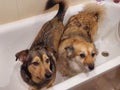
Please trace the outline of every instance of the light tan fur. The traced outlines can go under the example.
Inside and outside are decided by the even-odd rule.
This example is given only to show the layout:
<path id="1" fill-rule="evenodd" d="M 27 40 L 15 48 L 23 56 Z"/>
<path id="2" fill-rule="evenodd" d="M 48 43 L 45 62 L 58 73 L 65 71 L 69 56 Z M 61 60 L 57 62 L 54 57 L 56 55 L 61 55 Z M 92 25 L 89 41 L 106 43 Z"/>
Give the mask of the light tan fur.
<path id="1" fill-rule="evenodd" d="M 65 31 L 62 37 L 61 42 L 59 48 L 59 58 L 57 62 L 57 66 L 58 70 L 62 73 L 63 76 L 71 76 L 75 75 L 79 73 L 85 69 L 86 69 L 85 66 L 92 70 L 93 68 L 94 70 L 94 65 L 95 57 L 97 54 L 97 50 L 94 44 L 95 35 L 96 35 L 98 28 L 98 24 L 102 21 L 104 12 L 103 7 L 101 5 L 93 4 L 89 4 L 85 6 L 83 11 L 78 14 L 72 16 L 68 21 L 68 22 L 65 27 Z"/>

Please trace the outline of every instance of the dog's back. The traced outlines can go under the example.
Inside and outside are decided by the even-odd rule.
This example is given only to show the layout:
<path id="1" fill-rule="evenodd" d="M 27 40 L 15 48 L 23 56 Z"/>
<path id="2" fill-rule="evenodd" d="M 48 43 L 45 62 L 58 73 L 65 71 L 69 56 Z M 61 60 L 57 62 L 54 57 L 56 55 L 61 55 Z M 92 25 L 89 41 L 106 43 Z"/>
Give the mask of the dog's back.
<path id="1" fill-rule="evenodd" d="M 91 3 L 86 5 L 85 6 L 83 9 L 84 10 L 78 13 L 79 14 L 74 15 L 71 17 L 70 18 L 68 21 L 67 25 L 65 27 L 65 31 L 64 36 L 68 35 L 68 34 L 72 33 L 73 29 L 75 33 L 75 29 L 77 34 L 80 30 L 80 33 L 82 29 L 83 30 L 88 31 L 86 32 L 90 35 L 92 35 L 91 38 L 93 41 L 95 38 L 95 36 L 98 29 L 98 25 L 102 22 L 105 15 L 105 9 L 104 5 L 94 4 L 96 3 Z"/>
<path id="2" fill-rule="evenodd" d="M 38 34 L 36 38 L 33 43 L 31 48 L 35 46 L 36 45 L 41 45 L 46 47 L 50 47 L 55 51 L 57 51 L 59 42 L 62 34 L 63 34 L 64 27 L 63 22 L 64 16 L 67 9 L 67 4 L 65 0 L 48 0 L 48 1 L 45 8 L 46 10 L 52 7 L 57 4 L 59 4 L 59 8 L 58 12 L 54 18 L 46 23 L 44 25 Z"/>

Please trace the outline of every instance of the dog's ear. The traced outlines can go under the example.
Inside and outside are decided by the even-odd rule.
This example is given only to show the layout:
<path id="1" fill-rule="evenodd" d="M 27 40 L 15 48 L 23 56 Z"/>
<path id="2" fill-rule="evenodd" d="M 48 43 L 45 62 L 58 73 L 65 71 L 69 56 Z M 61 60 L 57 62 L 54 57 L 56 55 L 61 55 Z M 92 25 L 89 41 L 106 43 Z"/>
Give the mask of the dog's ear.
<path id="1" fill-rule="evenodd" d="M 95 13 L 94 16 L 97 22 L 99 19 L 99 14 L 97 13 Z"/>
<path id="2" fill-rule="evenodd" d="M 47 50 L 53 53 L 57 53 L 55 49 L 54 48 L 46 47 Z"/>
<path id="3" fill-rule="evenodd" d="M 18 59 L 22 62 L 25 62 L 28 54 L 29 52 L 29 50 L 24 50 L 22 51 L 21 51 L 17 53 L 16 53 L 15 57 L 16 55 L 16 62 Z"/>
<path id="4" fill-rule="evenodd" d="M 67 51 L 67 56 L 70 58 L 74 56 L 74 48 L 71 44 L 70 46 L 65 47 L 66 53 Z"/>
<path id="5" fill-rule="evenodd" d="M 56 56 L 57 56 L 57 52 L 54 48 L 46 47 L 45 47 L 47 51 L 52 53 Z"/>

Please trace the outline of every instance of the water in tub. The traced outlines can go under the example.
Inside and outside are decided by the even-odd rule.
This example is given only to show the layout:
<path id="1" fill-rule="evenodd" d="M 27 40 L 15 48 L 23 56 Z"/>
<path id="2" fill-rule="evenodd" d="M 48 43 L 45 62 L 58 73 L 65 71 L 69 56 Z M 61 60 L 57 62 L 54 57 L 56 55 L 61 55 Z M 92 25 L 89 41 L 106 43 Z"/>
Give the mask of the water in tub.
<path id="1" fill-rule="evenodd" d="M 30 46 L 35 36 L 39 30 L 39 28 L 37 27 L 41 27 L 46 21 L 41 19 L 42 18 L 37 18 L 38 20 L 37 21 L 37 25 L 36 25 L 36 19 L 30 19 L 30 23 L 29 20 L 25 21 L 24 20 L 20 22 L 15 22 L 18 24 L 10 24 L 2 27 L 1 25 L 0 28 L 0 43 L 1 41 L 0 48 L 0 90 L 27 90 L 28 86 L 22 81 L 20 74 L 20 69 L 21 63 L 19 62 L 15 62 L 15 56 L 14 56 L 16 52 L 26 48 L 26 47 Z M 118 56 L 120 56 L 119 52 L 120 50 L 120 38 L 118 34 L 118 29 L 120 18 L 120 5 L 112 3 L 104 3 L 106 2 L 102 3 L 105 4 L 107 8 L 107 15 L 104 17 L 106 17 L 104 21 L 100 26 L 98 31 L 97 38 L 95 42 L 97 49 L 98 47 L 98 52 L 99 52 L 95 62 L 96 66 L 96 67 Z M 70 16 L 81 10 L 81 7 L 84 5 L 79 5 L 71 7 L 70 7 L 66 15 L 69 16 Z M 55 84 L 61 83 L 65 79 L 59 74 L 57 74 L 57 78 L 56 79 Z M 12 26 L 12 28 L 8 28 L 11 30 L 5 30 L 3 29 L 9 29 L 5 26 Z M 25 26 L 20 24 L 23 22 L 25 23 Z M 49 15 L 46 15 L 46 19 L 49 18 Z M 64 19 L 66 20 L 65 22 L 67 21 L 68 17 Z M 104 53 L 106 54 L 104 57 L 102 53 Z M 80 8 L 79 10 L 77 9 Z"/>

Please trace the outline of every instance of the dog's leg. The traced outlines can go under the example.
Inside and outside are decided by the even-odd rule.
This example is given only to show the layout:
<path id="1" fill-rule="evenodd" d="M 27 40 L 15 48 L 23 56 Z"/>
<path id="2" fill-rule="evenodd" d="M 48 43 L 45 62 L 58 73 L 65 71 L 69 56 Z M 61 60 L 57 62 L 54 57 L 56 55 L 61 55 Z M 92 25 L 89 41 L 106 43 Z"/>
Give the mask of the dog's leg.
<path id="1" fill-rule="evenodd" d="M 30 86 L 29 89 L 30 90 L 38 90 L 34 87 Z"/>

